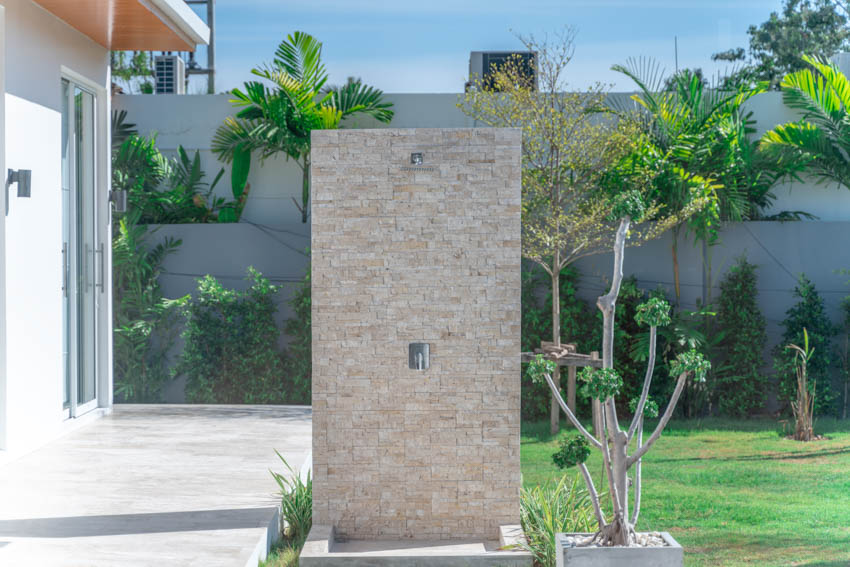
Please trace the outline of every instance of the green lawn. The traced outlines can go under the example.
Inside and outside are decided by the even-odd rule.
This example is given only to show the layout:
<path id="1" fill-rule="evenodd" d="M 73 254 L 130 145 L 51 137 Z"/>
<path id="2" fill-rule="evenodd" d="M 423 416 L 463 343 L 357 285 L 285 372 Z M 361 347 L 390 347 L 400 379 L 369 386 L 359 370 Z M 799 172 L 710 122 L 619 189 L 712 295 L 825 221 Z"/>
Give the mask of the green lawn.
<path id="1" fill-rule="evenodd" d="M 826 434 L 829 439 L 805 444 L 786 439 L 777 433 L 782 427 L 773 421 L 736 421 L 709 419 L 671 423 L 659 441 L 644 460 L 642 506 L 637 529 L 669 531 L 685 548 L 685 564 L 689 566 L 735 566 L 739 565 L 836 567 L 850 565 L 850 422 L 816 421 L 816 432 Z M 551 456 L 556 449 L 557 439 L 548 436 L 548 422 L 523 425 L 522 444 L 523 483 L 531 485 L 562 474 L 552 463 Z M 588 464 L 598 486 L 601 464 L 595 451 Z M 566 474 L 578 474 L 573 468 Z"/>

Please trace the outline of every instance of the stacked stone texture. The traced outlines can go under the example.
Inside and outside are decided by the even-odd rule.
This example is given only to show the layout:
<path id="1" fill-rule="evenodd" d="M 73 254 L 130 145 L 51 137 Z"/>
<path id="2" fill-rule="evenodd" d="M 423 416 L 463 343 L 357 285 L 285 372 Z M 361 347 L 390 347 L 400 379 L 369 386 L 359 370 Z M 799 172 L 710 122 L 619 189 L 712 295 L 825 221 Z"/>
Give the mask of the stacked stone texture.
<path id="1" fill-rule="evenodd" d="M 334 526 L 339 537 L 355 539 L 497 539 L 499 525 L 519 524 L 520 450 L 520 131 L 511 129 L 388 129 L 312 132 L 312 263 L 314 524 Z M 430 343 L 430 368 L 422 372 L 408 368 L 408 344 L 414 342 Z M 424 153 L 423 165 L 410 165 L 412 152 Z"/>

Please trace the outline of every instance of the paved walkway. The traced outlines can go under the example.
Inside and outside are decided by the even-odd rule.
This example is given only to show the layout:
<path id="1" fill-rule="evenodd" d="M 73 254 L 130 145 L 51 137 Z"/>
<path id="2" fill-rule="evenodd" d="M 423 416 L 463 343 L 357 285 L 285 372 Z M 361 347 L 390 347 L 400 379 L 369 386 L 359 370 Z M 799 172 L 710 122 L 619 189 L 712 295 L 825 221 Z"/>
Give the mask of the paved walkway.
<path id="1" fill-rule="evenodd" d="M 256 566 L 257 558 L 277 520 L 276 486 L 268 471 L 284 469 L 273 451 L 277 449 L 298 469 L 310 450 L 311 414 L 309 407 L 281 406 L 118 405 L 112 415 L 96 421 L 28 455 L 0 467 L 0 567 L 164 567 L 168 566 L 229 567 Z"/>

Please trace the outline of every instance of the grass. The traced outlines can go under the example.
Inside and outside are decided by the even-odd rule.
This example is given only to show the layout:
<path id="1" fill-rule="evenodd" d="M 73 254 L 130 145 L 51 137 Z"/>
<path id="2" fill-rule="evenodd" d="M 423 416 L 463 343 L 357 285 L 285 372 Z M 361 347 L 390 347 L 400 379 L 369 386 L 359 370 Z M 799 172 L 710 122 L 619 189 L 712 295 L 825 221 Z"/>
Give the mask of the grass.
<path id="1" fill-rule="evenodd" d="M 781 425 L 774 421 L 706 419 L 671 423 L 659 441 L 644 460 L 642 505 L 638 529 L 668 531 L 684 546 L 686 566 L 784 566 L 835 567 L 850 565 L 850 422 L 816 420 L 815 432 L 827 435 L 828 440 L 802 443 L 783 438 Z M 558 438 L 548 435 L 548 423 L 524 424 L 522 434 L 522 467 L 524 485 L 531 486 L 562 475 L 552 462 L 551 455 L 556 451 Z M 598 486 L 602 460 L 594 452 L 588 465 Z M 560 436 L 572 434 L 574 430 L 566 429 Z"/>
<path id="2" fill-rule="evenodd" d="M 300 548 L 285 540 L 282 540 L 275 544 L 265 561 L 260 561 L 259 567 L 298 567 L 298 560 Z"/>

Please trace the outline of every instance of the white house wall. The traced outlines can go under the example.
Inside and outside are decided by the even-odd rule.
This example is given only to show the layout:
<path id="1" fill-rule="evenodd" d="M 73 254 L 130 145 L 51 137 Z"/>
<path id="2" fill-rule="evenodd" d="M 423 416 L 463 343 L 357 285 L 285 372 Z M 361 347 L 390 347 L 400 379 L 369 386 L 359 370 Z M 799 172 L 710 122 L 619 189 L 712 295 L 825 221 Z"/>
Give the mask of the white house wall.
<path id="1" fill-rule="evenodd" d="M 31 199 L 17 198 L 15 187 L 10 192 L 9 214 L 5 219 L 6 280 L 5 285 L 7 343 L 6 355 L 6 401 L 4 409 L 7 418 L 5 448 L 12 453 L 32 449 L 62 431 L 63 335 L 62 271 L 61 80 L 64 72 L 71 72 L 109 93 L 108 51 L 29 0 L 0 0 L 6 12 L 5 44 L 6 48 L 5 131 L 7 168 L 32 170 Z M 98 159 L 98 201 L 100 205 L 98 227 L 102 241 L 109 242 L 105 202 L 109 176 L 109 159 Z M 108 156 L 109 99 L 101 95 L 98 100 L 98 156 Z M 108 392 L 110 365 L 106 348 L 101 348 L 99 387 Z M 108 312 L 102 308 L 100 317 L 101 340 L 107 340 Z M 103 398 L 100 405 L 108 405 L 109 398 Z"/>

